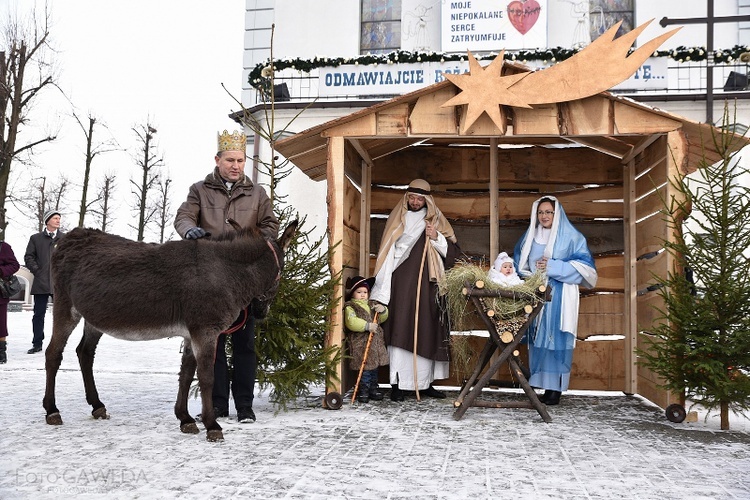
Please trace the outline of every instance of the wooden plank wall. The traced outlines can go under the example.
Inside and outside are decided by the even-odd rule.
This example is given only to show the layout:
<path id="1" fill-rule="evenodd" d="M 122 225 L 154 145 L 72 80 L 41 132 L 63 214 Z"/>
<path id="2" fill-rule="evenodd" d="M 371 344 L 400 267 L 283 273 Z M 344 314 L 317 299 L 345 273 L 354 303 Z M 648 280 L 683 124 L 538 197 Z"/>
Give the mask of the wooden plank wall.
<path id="1" fill-rule="evenodd" d="M 638 331 L 638 348 L 645 349 L 648 345 L 644 338 L 649 336 L 649 331 L 658 322 L 665 320 L 660 316 L 664 306 L 663 300 L 655 289 L 655 276 L 665 277 L 674 264 L 672 256 L 664 249 L 664 240 L 674 237 L 670 232 L 664 215 L 660 212 L 664 209 L 664 202 L 677 194 L 669 182 L 683 161 L 685 152 L 684 138 L 680 132 L 671 132 L 654 143 L 636 158 L 636 210 L 638 221 L 636 225 L 636 237 L 637 257 L 636 268 L 637 282 L 636 319 Z M 680 395 L 672 394 L 659 387 L 661 381 L 657 375 L 644 366 L 637 365 L 637 392 L 661 407 L 665 407 L 674 402 L 680 402 Z"/>
<path id="2" fill-rule="evenodd" d="M 370 269 L 371 275 L 387 214 L 402 200 L 406 185 L 416 177 L 430 181 L 436 203 L 453 225 L 461 248 L 471 262 L 488 267 L 490 257 L 490 223 L 499 224 L 498 249 L 512 254 L 517 241 L 528 227 L 532 202 L 544 195 L 554 195 L 560 200 L 569 218 L 586 237 L 595 256 L 599 277 L 597 288 L 582 297 L 577 344 L 570 389 L 624 390 L 623 306 L 624 302 L 623 169 L 617 159 L 586 148 L 550 149 L 537 147 L 500 149 L 498 163 L 499 221 L 490 221 L 489 152 L 487 147 L 446 148 L 438 146 L 410 147 L 374 161 L 372 171 Z M 461 381 L 453 374 L 446 384 L 460 385 Z M 498 380 L 508 379 L 509 374 L 497 373 Z M 484 340 L 478 339 L 472 342 L 479 349 Z"/>

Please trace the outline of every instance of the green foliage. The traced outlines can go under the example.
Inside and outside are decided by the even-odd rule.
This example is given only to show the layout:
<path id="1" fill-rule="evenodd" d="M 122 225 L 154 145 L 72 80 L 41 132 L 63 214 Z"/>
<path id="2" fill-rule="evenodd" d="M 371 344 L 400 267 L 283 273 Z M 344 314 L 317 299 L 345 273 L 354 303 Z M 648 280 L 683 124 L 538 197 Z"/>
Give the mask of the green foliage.
<path id="1" fill-rule="evenodd" d="M 260 172 L 268 177 L 268 192 L 281 228 L 285 228 L 294 218 L 299 220 L 297 232 L 287 251 L 278 293 L 265 320 L 256 324 L 256 350 L 258 358 L 258 382 L 261 389 L 271 388 L 270 399 L 280 409 L 286 410 L 289 404 L 298 398 L 309 395 L 309 386 L 337 381 L 337 367 L 342 357 L 339 346 L 325 346 L 331 313 L 339 305 L 335 290 L 340 281 L 340 275 L 331 275 L 329 264 L 331 251 L 324 237 L 311 241 L 310 234 L 314 228 L 307 230 L 305 226 L 306 218 L 300 216 L 289 203 L 288 196 L 279 192 L 280 182 L 292 174 L 293 166 L 286 158 L 280 161 L 275 151 L 275 140 L 286 132 L 292 123 L 306 108 L 300 111 L 282 127 L 277 127 L 274 94 L 265 95 L 262 107 L 256 116 L 235 99 L 243 111 L 242 123 L 270 145 L 271 153 L 267 161 L 260 157 L 255 158 Z M 276 25 L 271 25 L 271 61 L 273 61 L 273 35 Z M 273 88 L 273 74 L 269 74 L 268 89 Z"/>
<path id="2" fill-rule="evenodd" d="M 341 278 L 330 276 L 328 264 L 330 250 L 324 247 L 325 238 L 310 241 L 309 232 L 304 229 L 305 218 L 302 218 L 296 235 L 287 253 L 279 290 L 267 318 L 256 326 L 256 348 L 258 356 L 258 380 L 261 388 L 272 387 L 271 400 L 285 410 L 295 398 L 309 394 L 309 386 L 335 378 L 335 367 L 340 361 L 340 349 L 335 346 L 325 346 L 330 314 L 339 303 L 333 291 Z M 289 206 L 280 208 L 277 204 L 276 211 L 282 228 L 299 215 Z"/>
<path id="3" fill-rule="evenodd" d="M 367 54 L 354 57 L 315 57 L 311 59 L 295 58 L 270 59 L 256 65 L 249 73 L 248 82 L 254 88 L 268 92 L 272 85 L 269 79 L 269 73 L 290 69 L 308 73 L 322 67 L 337 67 L 343 65 L 379 65 L 404 64 L 424 62 L 444 62 L 463 61 L 467 58 L 463 53 L 451 54 L 440 52 L 408 51 L 399 50 L 381 54 Z M 509 51 L 504 52 L 504 59 L 524 63 L 528 61 L 541 61 L 545 64 L 563 61 L 573 56 L 583 49 L 558 47 L 551 48 Z M 699 62 L 708 59 L 709 52 L 703 47 L 691 47 L 679 46 L 675 49 L 655 51 L 653 57 L 667 57 L 680 63 Z M 736 45 L 729 49 L 719 49 L 712 51 L 714 63 L 731 63 L 740 59 L 740 55 L 748 51 L 748 46 Z M 482 61 L 494 60 L 498 53 L 493 52 L 485 54 L 475 54 L 476 59 Z"/>
<path id="4" fill-rule="evenodd" d="M 750 408 L 750 292 L 750 261 L 747 254 L 750 250 L 750 187 L 741 185 L 740 177 L 750 173 L 739 165 L 731 133 L 723 132 L 712 137 L 723 159 L 714 165 L 703 160 L 698 171 L 690 177 L 681 176 L 671 182 L 678 195 L 665 202 L 663 213 L 671 229 L 681 230 L 684 237 L 664 242 L 666 250 L 675 258 L 675 272 L 670 272 L 665 279 L 657 277 L 665 307 L 659 310 L 661 317 L 646 350 L 638 350 L 642 363 L 665 379 L 664 388 L 680 393 L 710 410 L 723 407 L 742 412 Z M 725 109 L 723 122 L 725 131 L 730 122 Z M 688 278 L 683 269 L 692 270 L 694 285 Z M 691 224 L 682 224 L 692 214 L 702 214 L 694 217 Z"/>
<path id="5" fill-rule="evenodd" d="M 297 398 L 308 395 L 310 386 L 336 380 L 336 368 L 342 355 L 338 346 L 325 346 L 331 312 L 339 305 L 334 291 L 340 280 L 340 275 L 332 276 L 329 267 L 331 249 L 326 247 L 325 237 L 311 242 L 310 233 L 305 227 L 306 218 L 300 216 L 288 202 L 288 197 L 279 192 L 280 182 L 292 174 L 293 166 L 286 158 L 280 161 L 275 149 L 275 142 L 304 110 L 300 111 L 281 128 L 277 127 L 274 93 L 263 94 L 263 105 L 257 117 L 238 102 L 243 111 L 242 123 L 270 145 L 271 153 L 267 162 L 259 156 L 254 158 L 261 173 L 267 175 L 269 196 L 282 229 L 295 219 L 300 220 L 296 234 L 285 255 L 285 262 L 278 293 L 273 302 L 268 316 L 263 322 L 256 324 L 256 349 L 258 357 L 258 382 L 262 390 L 271 387 L 270 400 L 283 410 Z M 270 61 L 273 62 L 273 42 L 275 27 L 272 23 Z M 273 88 L 273 72 L 267 76 L 267 89 Z"/>

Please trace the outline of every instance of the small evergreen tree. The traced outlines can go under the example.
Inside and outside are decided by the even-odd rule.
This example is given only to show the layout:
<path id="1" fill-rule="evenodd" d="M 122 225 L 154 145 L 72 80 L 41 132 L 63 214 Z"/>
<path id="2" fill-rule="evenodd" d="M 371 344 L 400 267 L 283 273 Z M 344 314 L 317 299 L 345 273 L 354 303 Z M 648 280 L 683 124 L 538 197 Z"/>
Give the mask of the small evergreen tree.
<path id="1" fill-rule="evenodd" d="M 340 276 L 331 274 L 329 263 L 331 255 L 324 238 L 312 241 L 309 234 L 313 231 L 305 228 L 306 217 L 302 217 L 279 191 L 280 182 L 291 174 L 293 166 L 286 158 L 280 162 L 275 152 L 275 141 L 294 120 L 296 116 L 281 130 L 276 130 L 275 99 L 272 91 L 263 94 L 263 119 L 259 120 L 243 108 L 243 122 L 271 146 L 270 160 L 265 162 L 258 158 L 259 170 L 269 178 L 269 194 L 282 229 L 295 218 L 300 220 L 297 233 L 285 256 L 285 264 L 278 292 L 267 318 L 256 325 L 256 349 L 258 357 L 258 380 L 261 388 L 272 387 L 271 400 L 283 409 L 298 397 L 309 394 L 309 386 L 336 380 L 336 367 L 340 361 L 341 354 L 339 346 L 325 346 L 331 312 L 339 306 L 334 287 L 340 282 Z M 273 55 L 271 51 L 269 66 L 263 76 L 269 89 L 274 89 Z M 271 47 L 272 51 L 274 26 L 272 24 Z"/>
<path id="2" fill-rule="evenodd" d="M 339 304 L 334 294 L 338 278 L 331 276 L 328 264 L 329 253 L 323 238 L 311 242 L 308 230 L 304 229 L 305 218 L 301 218 L 297 233 L 286 254 L 284 269 L 278 292 L 267 318 L 256 325 L 256 348 L 258 356 L 258 384 L 262 388 L 272 387 L 270 399 L 285 410 L 288 403 L 299 397 L 309 394 L 309 387 L 335 378 L 335 367 L 340 361 L 340 351 L 338 346 L 325 346 L 329 324 L 330 312 Z M 276 205 L 276 213 L 282 228 L 300 215 L 292 207 Z"/>
<path id="3" fill-rule="evenodd" d="M 659 309 L 660 321 L 647 342 L 648 348 L 639 351 L 642 363 L 664 379 L 663 388 L 679 393 L 710 410 L 720 409 L 721 429 L 729 429 L 729 410 L 741 411 L 750 409 L 750 263 L 747 253 L 750 248 L 750 187 L 739 184 L 741 176 L 750 174 L 738 164 L 738 153 L 733 146 L 736 139 L 729 129 L 729 113 L 725 107 L 722 132 L 714 135 L 713 140 L 723 160 L 711 165 L 704 158 L 695 176 L 682 176 L 670 181 L 678 196 L 665 201 L 664 213 L 670 227 L 678 236 L 675 241 L 664 241 L 665 248 L 674 258 L 676 267 L 663 278 L 657 277 L 665 309 Z M 692 213 L 698 214 L 691 224 L 682 224 Z"/>

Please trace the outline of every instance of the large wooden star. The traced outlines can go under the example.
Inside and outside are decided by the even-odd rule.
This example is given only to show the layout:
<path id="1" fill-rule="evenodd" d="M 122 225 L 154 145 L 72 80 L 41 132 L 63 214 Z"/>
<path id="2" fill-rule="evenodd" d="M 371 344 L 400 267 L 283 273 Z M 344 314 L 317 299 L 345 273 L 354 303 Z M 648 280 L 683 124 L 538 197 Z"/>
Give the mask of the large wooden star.
<path id="1" fill-rule="evenodd" d="M 522 73 L 514 75 L 502 76 L 502 69 L 504 62 L 504 51 L 503 51 L 484 69 L 469 51 L 468 56 L 470 69 L 469 73 L 459 75 L 443 73 L 446 78 L 463 91 L 444 103 L 441 107 L 464 105 L 468 105 L 467 113 L 462 132 L 465 132 L 485 111 L 499 129 L 505 129 L 503 114 L 499 111 L 502 104 L 520 107 L 530 107 L 523 99 L 515 95 L 509 87 L 530 73 Z"/>
<path id="2" fill-rule="evenodd" d="M 469 51 L 470 72 L 462 75 L 442 74 L 462 91 L 441 106 L 467 105 L 467 111 L 462 130 L 463 134 L 485 111 L 501 131 L 506 128 L 500 106 L 531 108 L 539 104 L 566 102 L 585 98 L 600 93 L 629 78 L 665 40 L 672 36 L 680 27 L 663 34 L 643 44 L 631 54 L 630 50 L 637 37 L 651 21 L 645 23 L 615 39 L 621 21 L 614 25 L 584 49 L 564 61 L 549 68 L 533 72 L 524 72 L 503 76 L 504 50 L 484 69 Z"/>

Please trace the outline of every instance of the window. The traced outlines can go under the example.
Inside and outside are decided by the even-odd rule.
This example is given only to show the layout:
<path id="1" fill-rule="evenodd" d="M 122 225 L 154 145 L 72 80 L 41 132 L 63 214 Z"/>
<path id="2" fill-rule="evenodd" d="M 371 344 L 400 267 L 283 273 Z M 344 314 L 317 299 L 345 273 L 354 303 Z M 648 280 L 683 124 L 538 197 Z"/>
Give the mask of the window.
<path id="1" fill-rule="evenodd" d="M 590 30 L 591 40 L 593 41 L 619 21 L 623 21 L 616 35 L 619 36 L 630 31 L 634 28 L 634 0 L 591 0 L 589 12 L 590 12 Z"/>
<path id="2" fill-rule="evenodd" d="M 401 0 L 362 0 L 360 53 L 385 53 L 400 49 L 401 45 Z"/>

